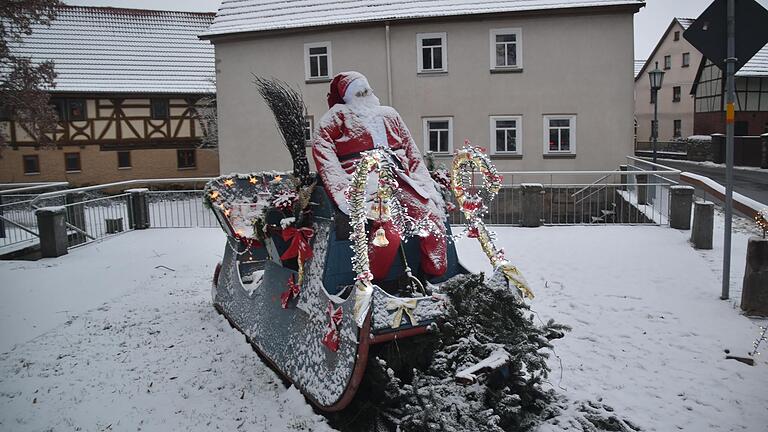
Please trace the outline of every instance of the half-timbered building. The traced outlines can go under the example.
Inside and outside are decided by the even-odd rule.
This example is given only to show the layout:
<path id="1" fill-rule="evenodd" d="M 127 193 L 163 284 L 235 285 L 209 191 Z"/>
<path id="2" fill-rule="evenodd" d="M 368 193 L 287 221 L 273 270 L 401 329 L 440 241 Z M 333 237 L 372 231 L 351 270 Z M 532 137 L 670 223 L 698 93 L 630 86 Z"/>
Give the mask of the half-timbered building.
<path id="1" fill-rule="evenodd" d="M 50 26 L 39 26 L 12 50 L 35 61 L 54 60 L 57 75 L 55 88 L 50 89 L 51 101 L 59 117 L 58 128 L 42 140 L 34 138 L 10 113 L 0 119 L 0 128 L 8 140 L 9 147 L 3 150 L 0 159 L 0 182 L 65 180 L 76 185 L 101 183 L 138 178 L 198 177 L 216 175 L 218 171 L 218 153 L 214 150 L 203 148 L 204 136 L 215 131 L 203 111 L 212 109 L 215 99 L 215 69 L 213 46 L 196 38 L 211 24 L 214 14 L 93 7 L 77 7 L 63 6 Z"/>
<path id="2" fill-rule="evenodd" d="M 757 136 L 768 133 L 768 45 L 766 45 L 745 64 L 735 75 L 735 85 L 736 91 L 734 132 L 736 136 Z M 719 67 L 707 59 L 702 59 L 697 72 L 691 92 L 695 99 L 694 133 L 698 135 L 724 134 L 726 129 L 725 116 L 725 82 L 722 71 Z"/>

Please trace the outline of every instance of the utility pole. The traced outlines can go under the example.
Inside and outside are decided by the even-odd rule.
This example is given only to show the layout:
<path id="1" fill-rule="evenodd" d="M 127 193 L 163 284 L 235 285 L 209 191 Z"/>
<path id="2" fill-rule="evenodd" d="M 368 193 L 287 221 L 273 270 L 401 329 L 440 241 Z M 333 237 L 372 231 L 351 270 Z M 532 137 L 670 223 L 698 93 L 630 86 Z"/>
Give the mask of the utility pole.
<path id="1" fill-rule="evenodd" d="M 735 86 L 734 79 L 736 59 L 735 22 L 735 0 L 727 0 L 727 47 L 726 70 L 726 195 L 723 261 L 722 293 L 720 299 L 725 300 L 729 299 L 731 256 L 731 237 L 733 205 L 732 206 L 733 190 L 734 134 L 735 111 L 734 107 L 735 95 Z"/>

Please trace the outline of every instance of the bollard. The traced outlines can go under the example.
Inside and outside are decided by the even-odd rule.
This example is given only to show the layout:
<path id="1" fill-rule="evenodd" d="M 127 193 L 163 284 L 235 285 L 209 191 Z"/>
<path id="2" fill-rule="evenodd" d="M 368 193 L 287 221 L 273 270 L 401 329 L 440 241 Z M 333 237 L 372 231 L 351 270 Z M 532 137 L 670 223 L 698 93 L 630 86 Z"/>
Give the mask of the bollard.
<path id="1" fill-rule="evenodd" d="M 648 179 L 648 174 L 636 174 L 637 192 L 637 201 L 638 205 L 644 205 L 648 203 L 648 185 L 647 187 Z"/>
<path id="2" fill-rule="evenodd" d="M 541 184 L 530 183 L 530 184 L 521 184 L 521 225 L 524 227 L 537 227 L 541 226 L 541 218 L 543 206 L 542 196 L 543 190 L 543 185 Z"/>
<path id="3" fill-rule="evenodd" d="M 46 207 L 35 210 L 35 214 L 37 218 L 38 231 L 40 238 L 40 247 L 42 257 L 57 257 L 67 254 L 67 249 L 68 245 L 65 218 L 66 212 L 65 207 Z"/>
<path id="4" fill-rule="evenodd" d="M 147 200 L 147 196 L 148 188 L 137 188 L 135 189 L 129 189 L 124 192 L 131 194 L 130 196 L 129 226 L 133 229 L 145 229 L 150 227 L 150 221 Z"/>
<path id="5" fill-rule="evenodd" d="M 745 272 L 743 280 L 743 285 L 741 303 L 741 307 L 747 314 L 754 315 L 768 316 L 768 239 L 759 237 L 751 237 L 748 241 Z"/>
<path id="6" fill-rule="evenodd" d="M 620 180 L 621 186 L 619 186 L 620 191 L 621 190 L 627 190 L 628 177 L 625 173 L 620 175 Z M 628 166 L 626 165 L 620 165 L 619 168 L 620 171 L 626 171 L 628 170 Z"/>
<path id="7" fill-rule="evenodd" d="M 686 230 L 690 229 L 691 219 L 691 212 L 695 187 L 680 185 L 670 186 L 670 217 L 669 222 L 671 228 Z"/>
<path id="8" fill-rule="evenodd" d="M 726 136 L 722 134 L 717 133 L 711 135 L 712 139 L 711 144 L 711 159 L 714 163 L 721 164 L 725 162 L 725 152 Z"/>
<path id="9" fill-rule="evenodd" d="M 763 169 L 768 169 L 768 133 L 766 133 L 761 135 L 761 140 L 762 154 L 761 163 L 760 167 Z"/>
<path id="10" fill-rule="evenodd" d="M 699 249 L 712 249 L 714 222 L 714 204 L 711 202 L 694 202 L 694 212 L 693 225 L 691 235 L 691 242 L 694 248 Z"/>
<path id="11" fill-rule="evenodd" d="M 4 221 L 1 216 L 3 216 L 3 208 L 4 210 L 3 203 L 3 195 L 0 195 L 0 238 L 4 238 L 6 237 L 5 230 L 5 225 Z"/>

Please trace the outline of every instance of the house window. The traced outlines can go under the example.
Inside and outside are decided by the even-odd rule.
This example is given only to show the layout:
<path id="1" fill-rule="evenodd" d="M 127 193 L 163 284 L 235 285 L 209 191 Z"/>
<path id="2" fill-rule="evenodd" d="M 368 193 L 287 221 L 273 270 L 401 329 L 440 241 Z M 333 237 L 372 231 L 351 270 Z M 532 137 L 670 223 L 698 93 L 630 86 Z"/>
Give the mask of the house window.
<path id="1" fill-rule="evenodd" d="M 62 99 L 51 99 L 51 106 L 55 112 L 57 116 L 59 121 L 66 121 L 66 100 Z"/>
<path id="2" fill-rule="evenodd" d="M 52 106 L 58 117 L 59 121 L 83 121 L 87 119 L 86 107 L 86 103 L 84 99 L 51 99 Z"/>
<path id="3" fill-rule="evenodd" d="M 522 118 L 519 116 L 492 116 L 490 122 L 490 136 L 491 150 L 492 154 L 521 154 L 522 146 Z"/>
<path id="4" fill-rule="evenodd" d="M 447 71 L 446 33 L 424 33 L 417 34 L 418 72 L 443 72 Z"/>
<path id="5" fill-rule="evenodd" d="M 40 174 L 39 156 L 37 155 L 23 155 L 23 162 L 24 174 Z"/>
<path id="6" fill-rule="evenodd" d="M 689 67 L 690 65 L 690 53 L 683 53 L 682 56 L 682 67 Z"/>
<path id="7" fill-rule="evenodd" d="M 673 137 L 676 138 L 681 138 L 682 133 L 681 131 L 682 125 L 682 121 L 680 120 L 674 120 L 674 128 Z"/>
<path id="8" fill-rule="evenodd" d="M 314 128 L 313 123 L 313 116 L 306 116 L 304 120 L 304 137 L 307 146 L 311 145 L 311 141 L 313 137 L 313 132 Z"/>
<path id="9" fill-rule="evenodd" d="M 188 169 L 196 167 L 196 155 L 194 149 L 181 149 L 177 151 L 177 167 L 180 169 Z"/>
<path id="10" fill-rule="evenodd" d="M 151 119 L 156 120 L 165 120 L 169 118 L 169 103 L 168 99 L 164 98 L 152 98 L 151 101 Z"/>
<path id="11" fill-rule="evenodd" d="M 81 161 L 79 152 L 75 152 L 71 153 L 64 153 L 65 165 L 65 172 L 81 172 Z"/>
<path id="12" fill-rule="evenodd" d="M 85 100 L 81 99 L 69 99 L 67 102 L 68 111 L 67 109 L 68 117 L 68 121 L 82 121 L 87 119 L 86 111 L 86 105 Z"/>
<path id="13" fill-rule="evenodd" d="M 132 167 L 131 160 L 131 155 L 130 151 L 117 151 L 117 161 L 118 169 L 126 169 Z"/>
<path id="14" fill-rule="evenodd" d="M 509 28 L 507 29 L 492 29 L 490 32 L 490 56 L 491 62 L 490 66 L 492 70 L 498 70 L 518 68 L 522 67 L 521 45 L 522 43 L 521 28 Z"/>
<path id="15" fill-rule="evenodd" d="M 680 33 L 679 31 L 675 31 L 674 34 L 674 41 L 679 41 L 680 37 Z"/>
<path id="16" fill-rule="evenodd" d="M 671 55 L 667 55 L 665 56 L 664 57 L 664 70 L 671 69 Z"/>
<path id="17" fill-rule="evenodd" d="M 11 120 L 11 116 L 9 110 L 4 106 L 0 105 L 0 121 L 4 121 Z"/>
<path id="18" fill-rule="evenodd" d="M 442 117 L 438 118 L 423 118 L 424 142 L 424 147 L 427 151 L 435 153 L 448 153 L 452 152 L 452 140 L 453 138 L 452 117 Z"/>
<path id="19" fill-rule="evenodd" d="M 331 42 L 320 42 L 318 43 L 309 43 L 304 45 L 305 69 L 305 76 L 306 80 L 322 80 L 329 79 L 332 73 L 331 46 Z"/>
<path id="20" fill-rule="evenodd" d="M 544 116 L 544 154 L 575 154 L 575 130 L 576 116 L 572 115 L 564 116 Z"/>
<path id="21" fill-rule="evenodd" d="M 673 89 L 673 102 L 680 102 L 681 98 L 681 87 L 679 86 L 674 86 Z"/>

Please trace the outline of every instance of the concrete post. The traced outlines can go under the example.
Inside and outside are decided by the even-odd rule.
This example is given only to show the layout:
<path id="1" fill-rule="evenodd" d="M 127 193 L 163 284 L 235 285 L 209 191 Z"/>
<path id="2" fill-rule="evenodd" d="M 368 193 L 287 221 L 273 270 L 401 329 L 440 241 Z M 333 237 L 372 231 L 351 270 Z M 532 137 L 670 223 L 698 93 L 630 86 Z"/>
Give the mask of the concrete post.
<path id="1" fill-rule="evenodd" d="M 694 191 L 694 187 L 681 185 L 670 186 L 670 218 L 669 222 L 671 228 L 686 230 L 690 229 L 691 223 L 691 214 Z"/>
<path id="2" fill-rule="evenodd" d="M 1 217 L 0 220 L 0 238 L 4 238 L 6 237 L 5 230 L 5 225 L 4 221 Z M 4 215 L 3 214 L 3 195 L 0 195 L 0 216 Z"/>
<path id="3" fill-rule="evenodd" d="M 543 184 L 521 184 L 521 225 L 524 227 L 537 227 L 541 226 L 541 220 L 543 208 L 542 194 L 543 194 Z"/>
<path id="4" fill-rule="evenodd" d="M 768 169 L 768 133 L 766 133 L 761 135 L 762 153 L 762 157 L 760 167 L 763 169 Z"/>
<path id="5" fill-rule="evenodd" d="M 56 257 L 67 254 L 68 240 L 65 219 L 66 211 L 64 207 L 44 207 L 35 211 L 40 239 L 40 245 L 42 257 Z"/>
<path id="6" fill-rule="evenodd" d="M 637 197 L 638 205 L 644 205 L 648 203 L 648 185 L 647 187 L 648 179 L 648 174 L 636 174 L 637 192 Z"/>
<path id="7" fill-rule="evenodd" d="M 724 158 L 725 152 L 725 135 L 717 133 L 719 134 L 712 134 L 711 149 L 711 160 L 715 163 L 721 164 L 725 162 Z"/>
<path id="8" fill-rule="evenodd" d="M 694 202 L 694 211 L 693 226 L 691 236 L 691 241 L 695 249 L 712 249 L 714 222 L 714 204 L 711 202 Z"/>
<path id="9" fill-rule="evenodd" d="M 627 182 L 628 176 L 625 174 L 621 174 L 620 177 L 620 183 L 623 185 L 618 188 L 621 190 L 627 190 L 627 186 L 628 180 Z M 628 166 L 626 165 L 620 165 L 619 168 L 620 171 L 626 171 L 628 170 Z"/>
<path id="10" fill-rule="evenodd" d="M 150 221 L 148 209 L 147 196 L 148 189 L 144 188 L 137 188 L 135 189 L 129 189 L 124 192 L 131 194 L 130 196 L 129 226 L 133 229 L 145 229 L 150 227 Z"/>
<path id="11" fill-rule="evenodd" d="M 65 195 L 66 211 L 66 222 L 86 232 L 85 213 L 85 206 L 81 202 L 85 200 L 84 194 L 80 193 L 69 193 Z M 75 243 L 83 243 L 86 239 L 84 235 L 78 232 L 75 236 Z"/>
<path id="12" fill-rule="evenodd" d="M 745 272 L 744 276 L 741 303 L 741 309 L 750 315 L 755 315 L 768 316 L 768 239 L 759 237 L 751 237 L 748 241 Z"/>

